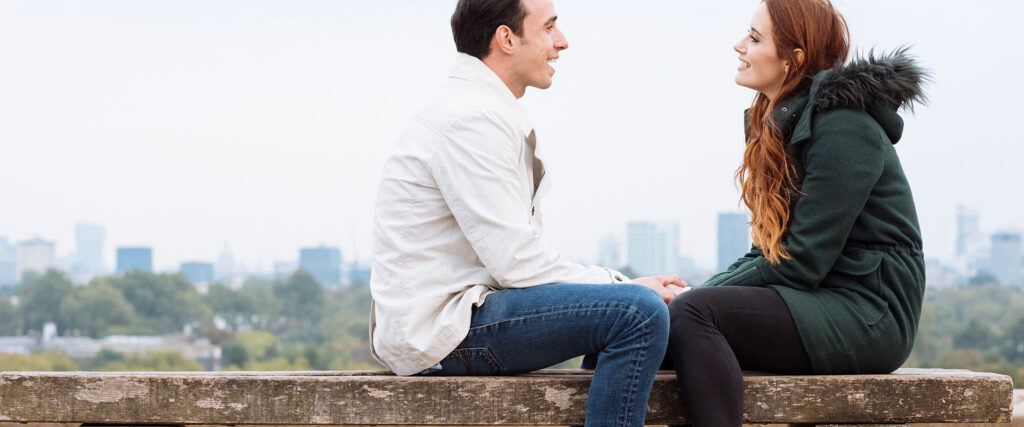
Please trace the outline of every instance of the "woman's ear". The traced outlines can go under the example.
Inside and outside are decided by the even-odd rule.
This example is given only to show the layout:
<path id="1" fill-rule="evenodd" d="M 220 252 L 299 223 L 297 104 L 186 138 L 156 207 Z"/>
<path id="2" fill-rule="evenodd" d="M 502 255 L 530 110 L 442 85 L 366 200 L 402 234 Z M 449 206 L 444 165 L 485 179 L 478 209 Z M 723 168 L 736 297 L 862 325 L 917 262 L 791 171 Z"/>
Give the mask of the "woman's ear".
<path id="1" fill-rule="evenodd" d="M 793 57 L 796 62 L 796 66 L 799 67 L 804 63 L 805 58 L 805 54 L 803 50 L 798 48 L 793 50 Z"/>

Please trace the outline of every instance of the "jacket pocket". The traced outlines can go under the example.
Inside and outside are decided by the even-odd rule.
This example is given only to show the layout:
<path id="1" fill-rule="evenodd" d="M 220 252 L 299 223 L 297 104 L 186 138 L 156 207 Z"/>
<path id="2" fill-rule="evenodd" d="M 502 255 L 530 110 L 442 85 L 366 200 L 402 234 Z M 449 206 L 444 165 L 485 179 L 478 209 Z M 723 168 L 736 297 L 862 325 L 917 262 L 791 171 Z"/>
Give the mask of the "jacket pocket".
<path id="1" fill-rule="evenodd" d="M 879 252 L 863 249 L 856 249 L 846 248 L 833 266 L 832 270 L 826 279 L 827 287 L 846 289 L 849 293 L 847 304 L 862 321 L 869 326 L 873 326 L 883 319 L 889 312 L 888 305 L 881 296 L 881 264 L 885 255 Z"/>

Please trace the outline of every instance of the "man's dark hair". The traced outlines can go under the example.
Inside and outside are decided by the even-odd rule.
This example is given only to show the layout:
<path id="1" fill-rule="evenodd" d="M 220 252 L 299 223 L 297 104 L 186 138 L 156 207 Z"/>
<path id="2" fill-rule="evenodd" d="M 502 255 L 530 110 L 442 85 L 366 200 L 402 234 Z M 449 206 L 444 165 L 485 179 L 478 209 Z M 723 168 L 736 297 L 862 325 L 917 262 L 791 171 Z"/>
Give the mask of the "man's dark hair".
<path id="1" fill-rule="evenodd" d="M 497 29 L 503 25 L 508 26 L 515 35 L 522 36 L 526 10 L 521 0 L 459 0 L 451 19 L 452 30 L 457 50 L 480 59 L 486 57 L 490 52 L 490 43 Z"/>

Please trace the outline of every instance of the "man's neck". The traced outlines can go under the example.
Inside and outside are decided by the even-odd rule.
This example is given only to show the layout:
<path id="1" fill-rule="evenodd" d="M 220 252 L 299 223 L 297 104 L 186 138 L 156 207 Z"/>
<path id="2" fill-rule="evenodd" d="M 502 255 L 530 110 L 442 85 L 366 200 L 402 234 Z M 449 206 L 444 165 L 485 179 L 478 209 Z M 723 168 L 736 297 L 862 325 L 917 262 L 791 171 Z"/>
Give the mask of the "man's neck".
<path id="1" fill-rule="evenodd" d="M 497 75 L 517 99 L 521 98 L 525 93 L 525 85 L 515 81 L 512 63 L 504 58 L 498 57 L 492 54 L 484 58 L 482 62 Z"/>

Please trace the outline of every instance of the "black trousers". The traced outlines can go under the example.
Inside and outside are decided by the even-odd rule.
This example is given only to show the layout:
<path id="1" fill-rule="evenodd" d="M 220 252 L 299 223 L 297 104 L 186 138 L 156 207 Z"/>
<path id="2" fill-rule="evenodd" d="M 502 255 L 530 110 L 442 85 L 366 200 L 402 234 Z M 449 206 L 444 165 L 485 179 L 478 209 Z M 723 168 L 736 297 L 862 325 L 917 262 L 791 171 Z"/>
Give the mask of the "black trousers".
<path id="1" fill-rule="evenodd" d="M 699 288 L 685 293 L 674 299 L 669 306 L 671 321 L 668 358 L 675 369 L 680 387 L 683 409 L 694 427 L 738 427 L 742 426 L 743 394 L 742 369 L 785 374 L 811 374 L 810 363 L 789 310 L 780 296 L 770 288 L 731 286 L 726 287 Z"/>

